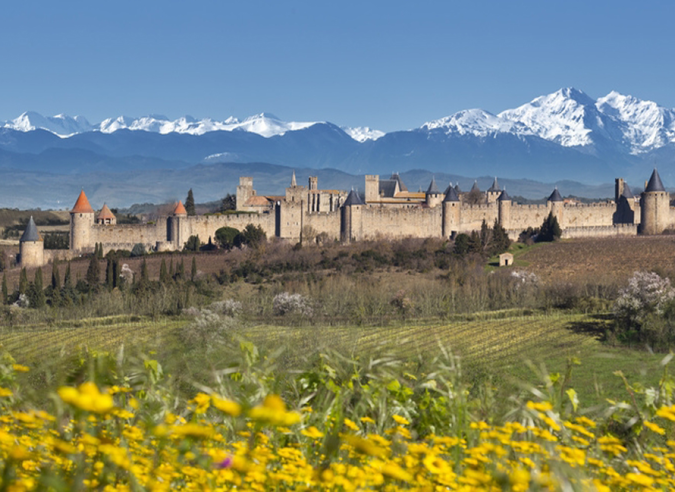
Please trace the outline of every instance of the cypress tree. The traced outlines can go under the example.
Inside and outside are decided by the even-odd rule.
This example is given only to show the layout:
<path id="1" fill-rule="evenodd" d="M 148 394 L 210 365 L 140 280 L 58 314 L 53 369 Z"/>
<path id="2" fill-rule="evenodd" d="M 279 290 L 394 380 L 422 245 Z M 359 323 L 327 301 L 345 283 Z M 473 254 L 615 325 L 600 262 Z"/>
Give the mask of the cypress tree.
<path id="1" fill-rule="evenodd" d="M 171 279 L 173 279 L 175 278 L 175 274 L 174 267 L 173 257 L 172 257 L 170 262 L 169 275 Z"/>
<path id="2" fill-rule="evenodd" d="M 113 287 L 121 287 L 121 272 L 118 258 L 114 258 L 113 261 Z"/>
<path id="3" fill-rule="evenodd" d="M 3 273 L 2 288 L 2 303 L 3 305 L 7 303 L 8 301 L 8 294 L 9 296 L 7 282 L 6 273 Z"/>
<path id="4" fill-rule="evenodd" d="M 181 258 L 181 261 L 179 265 L 178 264 L 178 269 L 176 277 L 180 280 L 184 280 L 185 278 L 185 273 L 184 260 L 185 259 Z"/>
<path id="5" fill-rule="evenodd" d="M 149 277 L 146 260 L 144 259 L 142 263 L 141 272 L 141 282 L 144 286 L 148 284 L 149 282 Z"/>
<path id="6" fill-rule="evenodd" d="M 28 282 L 26 268 L 22 268 L 20 275 L 19 286 L 19 294 L 26 294 L 26 293 L 28 289 Z"/>
<path id="7" fill-rule="evenodd" d="M 100 277 L 100 267 L 98 259 L 95 255 L 91 257 L 85 279 L 88 285 L 92 288 L 98 285 Z"/>
<path id="8" fill-rule="evenodd" d="M 106 285 L 109 290 L 112 290 L 114 287 L 114 273 L 113 262 L 112 258 L 108 258 L 107 260 L 106 269 Z"/>
<path id="9" fill-rule="evenodd" d="M 160 272 L 159 279 L 161 284 L 168 284 L 170 280 L 168 271 L 167 270 L 165 259 L 163 257 L 160 267 Z"/>
<path id="10" fill-rule="evenodd" d="M 64 277 L 64 288 L 67 290 L 71 290 L 73 287 L 71 271 L 71 266 L 70 261 L 68 261 Z"/>
<path id="11" fill-rule="evenodd" d="M 42 268 L 38 268 L 35 273 L 34 286 L 34 300 L 33 298 L 35 308 L 42 308 L 45 304 L 45 300 L 43 279 Z"/>
<path id="12" fill-rule="evenodd" d="M 187 197 L 185 201 L 185 208 L 189 216 L 193 216 L 196 215 L 195 204 L 195 202 L 192 189 L 191 188 L 188 192 Z"/>
<path id="13" fill-rule="evenodd" d="M 55 259 L 52 265 L 52 271 L 51 286 L 54 291 L 60 290 L 61 286 L 59 267 L 58 259 Z"/>
<path id="14" fill-rule="evenodd" d="M 196 260 L 195 256 L 192 257 L 191 274 L 191 281 L 195 282 L 194 281 L 197 275 L 197 267 Z"/>

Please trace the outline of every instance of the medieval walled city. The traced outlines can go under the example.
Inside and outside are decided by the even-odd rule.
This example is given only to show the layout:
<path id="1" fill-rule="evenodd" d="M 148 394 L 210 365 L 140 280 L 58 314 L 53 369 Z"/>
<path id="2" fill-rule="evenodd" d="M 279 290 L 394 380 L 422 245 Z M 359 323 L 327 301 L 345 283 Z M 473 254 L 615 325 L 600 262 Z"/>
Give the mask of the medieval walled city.
<path id="1" fill-rule="evenodd" d="M 659 234 L 675 225 L 675 208 L 655 168 L 642 193 L 634 194 L 622 178 L 615 179 L 615 200 L 588 204 L 563 199 L 557 188 L 553 190 L 546 203 L 534 205 L 515 203 L 504 189 L 500 188 L 497 178 L 488 190 L 481 192 L 476 185 L 467 193 L 450 184 L 442 191 L 433 178 L 426 192 L 410 192 L 397 173 L 385 180 L 374 174 L 365 176 L 365 191 L 362 196 L 355 191 L 323 190 L 318 188 L 318 178 L 310 176 L 308 186 L 298 185 L 294 173 L 284 195 L 257 195 L 251 177 L 241 177 L 236 193 L 236 211 L 230 213 L 189 216 L 181 201 L 176 204 L 172 214 L 139 224 L 117 224 L 115 216 L 104 203 L 98 214 L 91 206 L 83 190 L 70 213 L 70 246 L 68 250 L 44 250 L 42 239 L 31 217 L 20 243 L 20 262 L 25 267 L 37 267 L 49 263 L 54 258 L 65 259 L 93 252 L 97 244 L 102 246 L 104 254 L 111 250 L 132 249 L 136 243 L 156 252 L 181 250 L 190 236 L 197 236 L 203 244 L 211 241 L 220 227 L 232 227 L 241 230 L 249 224 L 260 227 L 268 236 L 294 242 L 319 236 L 326 240 L 348 242 L 382 238 L 429 237 L 452 238 L 457 234 L 479 230 L 483 222 L 491 224 L 497 221 L 507 232 L 511 239 L 517 239 L 522 230 L 538 227 L 550 213 L 556 218 L 562 230 L 562 238 L 649 235 Z"/>

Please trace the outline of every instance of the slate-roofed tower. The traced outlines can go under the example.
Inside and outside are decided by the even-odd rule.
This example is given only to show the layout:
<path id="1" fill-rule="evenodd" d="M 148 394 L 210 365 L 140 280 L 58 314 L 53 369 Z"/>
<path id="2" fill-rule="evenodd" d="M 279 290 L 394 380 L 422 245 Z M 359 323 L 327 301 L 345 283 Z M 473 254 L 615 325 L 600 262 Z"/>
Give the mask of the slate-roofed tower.
<path id="1" fill-rule="evenodd" d="M 497 177 L 495 177 L 493 183 L 487 191 L 487 202 L 492 203 L 496 202 L 500 196 L 502 192 L 498 182 Z"/>
<path id="2" fill-rule="evenodd" d="M 70 249 L 75 252 L 85 253 L 94 251 L 94 242 L 92 239 L 92 231 L 94 223 L 94 219 L 95 213 L 88 200 L 84 191 L 82 190 L 73 208 L 70 213 Z"/>
<path id="3" fill-rule="evenodd" d="M 550 211 L 557 220 L 560 227 L 564 228 L 563 222 L 564 204 L 563 199 L 556 186 L 554 190 L 551 194 L 547 200 L 547 204 L 549 207 Z"/>
<path id="4" fill-rule="evenodd" d="M 641 234 L 660 234 L 668 227 L 670 208 L 670 197 L 663 184 L 656 168 L 655 168 L 641 197 Z"/>
<path id="5" fill-rule="evenodd" d="M 24 232 L 20 240 L 20 262 L 22 267 L 29 268 L 44 266 L 44 243 L 42 238 L 37 229 L 36 225 L 32 216 L 31 216 Z"/>
<path id="6" fill-rule="evenodd" d="M 443 201 L 443 209 L 442 232 L 443 238 L 447 239 L 451 237 L 453 233 L 458 232 L 461 221 L 461 204 L 459 196 L 455 188 L 450 186 L 447 191 Z"/>
<path id="7" fill-rule="evenodd" d="M 511 212 L 512 200 L 505 188 L 501 193 L 497 200 L 498 208 L 498 216 L 499 224 L 506 230 L 510 229 L 511 225 Z"/>
<path id="8" fill-rule="evenodd" d="M 347 197 L 341 208 L 341 229 L 340 231 L 341 241 L 347 243 L 362 239 L 362 232 L 361 209 L 365 205 L 358 193 L 352 190 Z"/>
<path id="9" fill-rule="evenodd" d="M 435 182 L 435 178 L 432 178 L 429 186 L 425 194 L 426 198 L 426 203 L 430 208 L 434 208 L 442 204 L 444 196 L 440 191 Z"/>

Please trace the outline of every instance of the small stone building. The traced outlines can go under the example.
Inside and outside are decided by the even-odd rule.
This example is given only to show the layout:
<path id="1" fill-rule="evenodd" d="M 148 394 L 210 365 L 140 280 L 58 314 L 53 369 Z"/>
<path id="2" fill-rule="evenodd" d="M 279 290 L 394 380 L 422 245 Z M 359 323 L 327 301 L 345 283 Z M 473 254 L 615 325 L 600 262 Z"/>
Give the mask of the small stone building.
<path id="1" fill-rule="evenodd" d="M 513 265 L 514 259 L 513 254 L 509 253 L 503 253 L 499 255 L 499 265 L 500 267 Z"/>

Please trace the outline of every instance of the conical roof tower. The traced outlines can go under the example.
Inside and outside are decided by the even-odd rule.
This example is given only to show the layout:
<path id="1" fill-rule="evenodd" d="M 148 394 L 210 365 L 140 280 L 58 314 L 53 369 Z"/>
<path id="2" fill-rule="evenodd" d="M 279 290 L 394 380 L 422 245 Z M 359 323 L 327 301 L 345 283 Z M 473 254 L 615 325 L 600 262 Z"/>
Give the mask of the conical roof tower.
<path id="1" fill-rule="evenodd" d="M 433 176 L 430 184 L 426 192 L 426 194 L 440 194 L 440 191 L 437 186 L 434 178 Z"/>
<path id="2" fill-rule="evenodd" d="M 187 216 L 187 212 L 184 206 L 180 200 L 176 205 L 174 211 L 174 215 L 183 215 Z"/>
<path id="3" fill-rule="evenodd" d="M 650 178 L 645 191 L 648 192 L 664 192 L 666 191 L 656 168 L 654 170 Z"/>
<path id="4" fill-rule="evenodd" d="M 31 216 L 24 232 L 19 242 L 26 242 L 43 241 L 43 239 L 39 233 L 39 232 L 34 221 L 33 216 Z"/>
<path id="5" fill-rule="evenodd" d="M 507 189 L 504 189 L 497 200 L 501 202 L 504 201 L 512 201 L 506 190 Z"/>
<path id="6" fill-rule="evenodd" d="M 71 212 L 72 213 L 89 213 L 93 214 L 94 211 L 89 202 L 84 191 L 82 190 Z"/>
<path id="7" fill-rule="evenodd" d="M 460 200 L 457 192 L 454 187 L 449 187 L 449 188 L 443 201 L 446 202 L 459 202 Z"/>
<path id="8" fill-rule="evenodd" d="M 347 198 L 343 204 L 343 206 L 364 205 L 363 201 L 362 201 L 360 196 L 353 190 L 351 190 Z"/>
<path id="9" fill-rule="evenodd" d="M 498 183 L 497 177 L 495 177 L 493 183 L 489 189 L 487 190 L 490 192 L 497 192 L 501 191 L 501 190 Z"/>
<path id="10" fill-rule="evenodd" d="M 564 200 L 563 199 L 559 192 L 557 186 L 549 197 L 547 201 L 554 202 L 561 202 Z"/>

